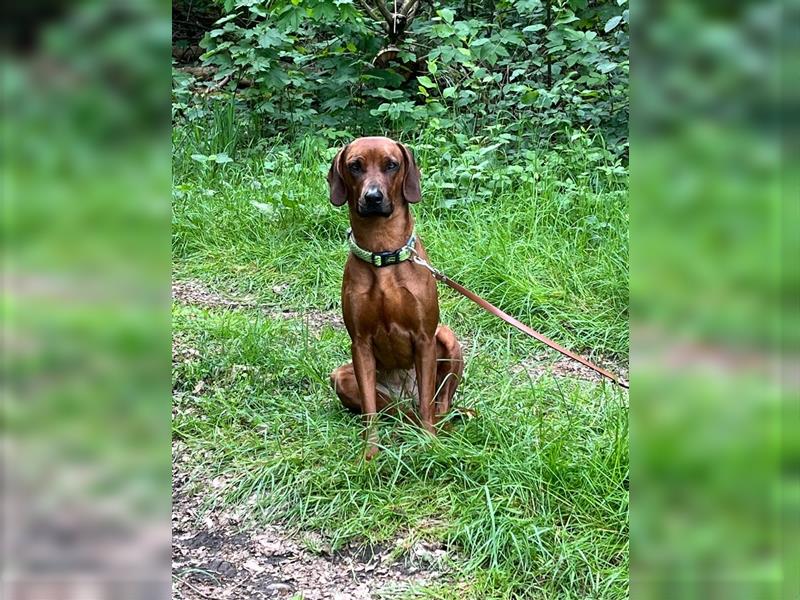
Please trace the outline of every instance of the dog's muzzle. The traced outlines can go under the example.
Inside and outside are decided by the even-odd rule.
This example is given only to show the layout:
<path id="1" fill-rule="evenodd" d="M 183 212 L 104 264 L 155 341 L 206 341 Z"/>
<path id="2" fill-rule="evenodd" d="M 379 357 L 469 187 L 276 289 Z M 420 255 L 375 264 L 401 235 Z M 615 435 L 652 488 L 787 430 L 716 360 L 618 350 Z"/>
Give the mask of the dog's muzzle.
<path id="1" fill-rule="evenodd" d="M 389 216 L 393 210 L 393 205 L 379 188 L 373 186 L 367 189 L 358 203 L 358 214 L 361 216 Z"/>

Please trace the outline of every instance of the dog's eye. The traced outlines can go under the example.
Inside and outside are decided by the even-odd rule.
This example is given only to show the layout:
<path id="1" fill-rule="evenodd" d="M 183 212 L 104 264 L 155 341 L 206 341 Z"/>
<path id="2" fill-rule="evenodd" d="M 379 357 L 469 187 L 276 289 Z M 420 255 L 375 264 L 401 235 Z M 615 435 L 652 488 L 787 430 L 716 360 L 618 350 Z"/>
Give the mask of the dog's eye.
<path id="1" fill-rule="evenodd" d="M 348 168 L 351 173 L 354 174 L 358 174 L 362 172 L 361 164 L 358 162 L 354 162 L 349 164 L 348 163 Z"/>
<path id="2" fill-rule="evenodd" d="M 397 162 L 393 161 L 389 161 L 386 166 L 386 170 L 389 171 L 393 171 L 398 169 L 399 168 L 399 164 Z"/>

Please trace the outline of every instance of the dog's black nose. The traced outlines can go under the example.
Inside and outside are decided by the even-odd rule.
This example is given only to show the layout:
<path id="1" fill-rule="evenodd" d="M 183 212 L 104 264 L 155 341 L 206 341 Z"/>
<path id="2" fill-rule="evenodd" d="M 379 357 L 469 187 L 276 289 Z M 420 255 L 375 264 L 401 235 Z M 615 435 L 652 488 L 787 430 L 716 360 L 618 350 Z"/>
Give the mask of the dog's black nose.
<path id="1" fill-rule="evenodd" d="M 377 204 L 383 201 L 384 196 L 382 192 L 377 188 L 369 188 L 364 195 L 365 202 L 372 204 Z"/>

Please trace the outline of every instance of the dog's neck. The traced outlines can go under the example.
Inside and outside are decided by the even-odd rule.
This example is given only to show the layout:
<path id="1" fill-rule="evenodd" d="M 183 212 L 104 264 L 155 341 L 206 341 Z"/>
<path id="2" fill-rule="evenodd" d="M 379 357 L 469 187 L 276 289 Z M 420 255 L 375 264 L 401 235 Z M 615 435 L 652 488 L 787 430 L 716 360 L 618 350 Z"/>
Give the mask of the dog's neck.
<path id="1" fill-rule="evenodd" d="M 355 241 L 360 247 L 374 253 L 394 251 L 404 246 L 408 241 L 414 229 L 414 220 L 407 206 L 400 210 L 396 210 L 388 217 L 361 217 L 351 210 L 350 223 Z"/>

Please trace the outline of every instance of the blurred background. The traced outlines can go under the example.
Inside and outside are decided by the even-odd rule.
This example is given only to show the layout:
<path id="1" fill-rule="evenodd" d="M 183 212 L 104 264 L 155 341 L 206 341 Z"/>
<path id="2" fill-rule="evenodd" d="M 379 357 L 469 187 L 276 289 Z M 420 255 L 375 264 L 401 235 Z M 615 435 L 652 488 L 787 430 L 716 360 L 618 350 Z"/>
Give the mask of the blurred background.
<path id="1" fill-rule="evenodd" d="M 798 551 L 798 370 L 797 167 L 787 151 L 796 141 L 796 79 L 787 77 L 797 56 L 787 52 L 790 40 L 796 41 L 796 3 L 647 3 L 638 7 L 633 43 L 631 190 L 632 462 L 631 551 L 633 597 L 764 598 L 797 597 Z"/>
<path id="2" fill-rule="evenodd" d="M 634 598 L 797 598 L 800 558 L 800 438 L 798 434 L 798 290 L 797 41 L 798 3 L 638 3 L 632 13 L 631 216 L 632 435 L 631 593 Z M 2 155 L 3 210 L 3 598 L 155 598 L 169 595 L 170 243 L 170 7 L 161 2 L 28 3 L 7 8 L 3 26 L 4 151 Z M 611 133 L 627 161 L 627 150 L 618 129 Z"/>
<path id="3" fill-rule="evenodd" d="M 168 5 L 143 2 L 18 3 L 6 7 L 2 27 L 3 161 L 3 447 L 2 598 L 167 598 L 170 589 L 169 322 L 169 190 L 170 186 L 169 99 L 170 26 Z"/>

